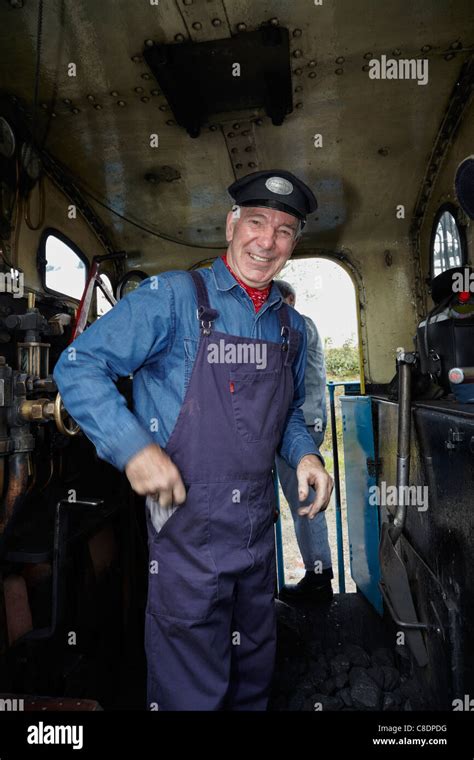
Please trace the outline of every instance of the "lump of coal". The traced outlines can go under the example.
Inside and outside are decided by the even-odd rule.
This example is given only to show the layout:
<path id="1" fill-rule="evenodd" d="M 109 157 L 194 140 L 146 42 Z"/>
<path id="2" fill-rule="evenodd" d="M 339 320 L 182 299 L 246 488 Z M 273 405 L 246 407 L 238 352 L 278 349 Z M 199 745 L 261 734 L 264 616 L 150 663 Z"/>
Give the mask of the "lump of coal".
<path id="1" fill-rule="evenodd" d="M 388 649 L 384 648 L 379 648 L 373 652 L 372 657 L 372 663 L 381 666 L 383 665 L 392 666 L 394 665 L 394 659 L 392 653 Z"/>
<path id="2" fill-rule="evenodd" d="M 350 672 L 350 691 L 355 707 L 361 709 L 376 710 L 380 709 L 381 703 L 382 692 L 380 688 L 371 678 L 367 670 L 361 667 L 354 667 Z"/>
<path id="3" fill-rule="evenodd" d="M 337 654 L 332 660 L 330 666 L 332 675 L 336 676 L 342 673 L 346 673 L 350 667 L 350 661 L 347 655 L 341 654 Z"/>
<path id="4" fill-rule="evenodd" d="M 370 667 L 371 663 L 370 658 L 363 648 L 355 644 L 348 644 L 345 648 L 345 653 L 351 663 L 356 666 L 365 667 Z"/>
<path id="5" fill-rule="evenodd" d="M 384 675 L 384 683 L 383 687 L 386 692 L 392 692 L 398 685 L 400 681 L 400 677 L 398 671 L 394 668 L 390 666 L 381 666 L 381 670 L 383 671 Z"/>

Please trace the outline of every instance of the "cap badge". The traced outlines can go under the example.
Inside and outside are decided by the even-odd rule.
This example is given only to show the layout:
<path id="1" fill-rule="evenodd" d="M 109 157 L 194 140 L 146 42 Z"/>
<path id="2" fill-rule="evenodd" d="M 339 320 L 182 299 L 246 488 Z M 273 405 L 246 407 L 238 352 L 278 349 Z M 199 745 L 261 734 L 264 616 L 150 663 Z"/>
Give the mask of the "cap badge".
<path id="1" fill-rule="evenodd" d="M 265 187 L 272 192 L 276 194 L 283 195 L 290 195 L 293 191 L 293 184 L 285 178 L 274 176 L 267 179 L 265 183 Z"/>

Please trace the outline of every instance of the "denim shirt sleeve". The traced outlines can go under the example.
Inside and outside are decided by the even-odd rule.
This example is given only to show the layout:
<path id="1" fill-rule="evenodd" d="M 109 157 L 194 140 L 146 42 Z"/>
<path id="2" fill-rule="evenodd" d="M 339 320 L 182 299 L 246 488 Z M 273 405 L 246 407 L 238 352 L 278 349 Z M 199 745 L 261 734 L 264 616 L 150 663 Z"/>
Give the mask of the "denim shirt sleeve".
<path id="1" fill-rule="evenodd" d="M 296 469 L 300 461 L 305 455 L 312 454 L 318 456 L 324 466 L 324 460 L 313 440 L 306 425 L 302 409 L 305 398 L 305 390 L 304 381 L 307 356 L 307 336 L 304 322 L 301 316 L 298 326 L 301 336 L 299 348 L 293 364 L 294 390 L 294 396 L 288 414 L 278 453 L 283 457 L 292 468 Z"/>
<path id="2" fill-rule="evenodd" d="M 302 315 L 305 322 L 307 338 L 307 361 L 305 375 L 305 401 L 302 408 L 306 424 L 314 426 L 317 421 L 320 429 L 315 428 L 316 442 L 319 447 L 323 442 L 327 425 L 326 398 L 326 374 L 324 352 L 322 341 L 316 326 L 310 317 Z"/>
<path id="3" fill-rule="evenodd" d="M 154 361 L 159 353 L 167 348 L 174 340 L 174 305 L 172 291 L 167 280 L 155 276 L 143 281 L 138 288 L 117 303 L 114 308 L 97 320 L 78 337 L 60 356 L 53 373 L 54 378 L 66 409 L 96 447 L 99 456 L 120 470 L 124 469 L 128 460 L 146 446 L 154 442 L 153 436 L 127 407 L 126 400 L 119 392 L 114 382 L 120 377 L 129 376 L 146 363 Z"/>

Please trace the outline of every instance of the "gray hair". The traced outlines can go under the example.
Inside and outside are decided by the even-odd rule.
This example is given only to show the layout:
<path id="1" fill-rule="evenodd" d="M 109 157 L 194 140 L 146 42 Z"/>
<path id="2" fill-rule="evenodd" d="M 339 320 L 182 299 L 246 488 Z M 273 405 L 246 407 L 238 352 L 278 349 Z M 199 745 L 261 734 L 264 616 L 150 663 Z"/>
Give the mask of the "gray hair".
<path id="1" fill-rule="evenodd" d="M 241 208 L 238 204 L 234 204 L 231 209 L 233 221 L 234 223 L 240 218 L 241 214 Z M 298 220 L 298 225 L 295 231 L 294 239 L 297 240 L 302 235 L 303 227 L 301 220 Z"/>

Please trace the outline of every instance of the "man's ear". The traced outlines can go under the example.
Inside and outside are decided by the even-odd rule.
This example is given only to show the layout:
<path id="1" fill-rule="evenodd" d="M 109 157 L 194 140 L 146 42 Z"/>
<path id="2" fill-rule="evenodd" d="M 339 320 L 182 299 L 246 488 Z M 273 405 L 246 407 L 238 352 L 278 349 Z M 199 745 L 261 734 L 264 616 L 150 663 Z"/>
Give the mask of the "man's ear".
<path id="1" fill-rule="evenodd" d="M 229 211 L 227 215 L 226 222 L 226 240 L 229 244 L 232 241 L 234 232 L 234 226 L 235 222 L 233 212 Z"/>

